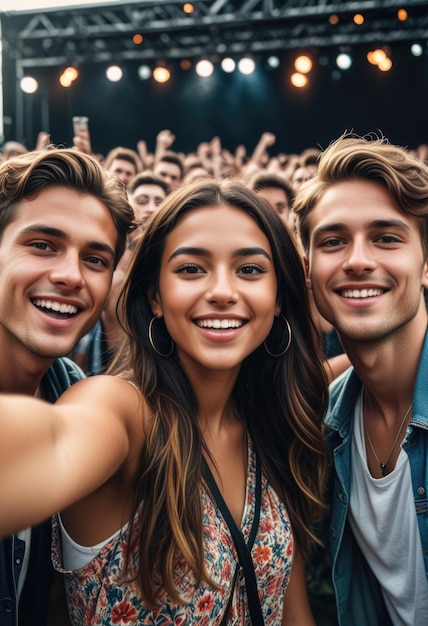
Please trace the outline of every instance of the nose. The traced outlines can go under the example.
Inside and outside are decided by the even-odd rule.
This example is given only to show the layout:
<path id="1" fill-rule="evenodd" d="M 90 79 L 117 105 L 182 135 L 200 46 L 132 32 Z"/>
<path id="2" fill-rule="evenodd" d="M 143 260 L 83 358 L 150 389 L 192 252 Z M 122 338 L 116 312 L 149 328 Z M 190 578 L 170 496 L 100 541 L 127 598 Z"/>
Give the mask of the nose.
<path id="1" fill-rule="evenodd" d="M 369 242 L 362 238 L 357 238 L 349 244 L 343 263 L 343 269 L 348 272 L 361 273 L 372 272 L 376 266 L 376 261 L 370 242 Z"/>
<path id="2" fill-rule="evenodd" d="M 150 199 L 147 204 L 146 207 L 146 212 L 150 214 L 150 215 L 155 212 L 158 208 L 154 199 Z"/>
<path id="3" fill-rule="evenodd" d="M 208 302 L 223 305 L 231 303 L 237 303 L 239 296 L 236 286 L 236 280 L 232 273 L 224 268 L 221 268 L 212 273 L 206 293 L 206 298 Z"/>
<path id="4" fill-rule="evenodd" d="M 77 251 L 71 250 L 65 252 L 55 259 L 55 263 L 50 274 L 50 279 L 52 283 L 69 289 L 77 290 L 81 289 L 84 283 L 80 257 Z"/>

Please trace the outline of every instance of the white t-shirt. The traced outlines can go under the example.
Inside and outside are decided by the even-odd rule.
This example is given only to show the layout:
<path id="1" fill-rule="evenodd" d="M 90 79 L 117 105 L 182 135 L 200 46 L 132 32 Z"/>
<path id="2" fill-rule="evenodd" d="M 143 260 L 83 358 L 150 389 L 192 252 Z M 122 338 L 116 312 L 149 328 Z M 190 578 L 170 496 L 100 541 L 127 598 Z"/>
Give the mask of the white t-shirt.
<path id="1" fill-rule="evenodd" d="M 378 479 L 372 477 L 368 469 L 364 436 L 361 395 L 355 406 L 354 422 L 355 426 L 352 444 L 352 463 L 349 519 L 354 534 L 359 545 L 380 585 L 386 605 L 394 626 L 428 626 L 428 584 L 423 560 L 422 549 L 412 489 L 410 465 L 407 454 L 401 449 L 395 468 L 389 475 Z"/>

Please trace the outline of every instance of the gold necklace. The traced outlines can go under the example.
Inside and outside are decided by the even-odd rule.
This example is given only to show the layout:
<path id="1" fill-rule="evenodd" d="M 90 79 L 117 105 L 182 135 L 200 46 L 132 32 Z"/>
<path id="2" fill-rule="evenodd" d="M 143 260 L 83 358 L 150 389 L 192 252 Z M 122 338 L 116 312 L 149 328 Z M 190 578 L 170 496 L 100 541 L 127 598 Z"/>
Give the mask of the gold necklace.
<path id="1" fill-rule="evenodd" d="M 383 477 L 386 476 L 386 469 L 399 438 L 401 432 L 404 424 L 412 408 L 412 402 L 404 415 L 404 416 L 400 425 L 399 431 L 398 431 L 394 441 L 393 445 L 387 458 L 385 462 L 386 463 L 382 463 L 377 455 L 364 420 L 363 419 L 365 432 L 372 451 L 374 456 L 380 467 L 381 472 Z"/>

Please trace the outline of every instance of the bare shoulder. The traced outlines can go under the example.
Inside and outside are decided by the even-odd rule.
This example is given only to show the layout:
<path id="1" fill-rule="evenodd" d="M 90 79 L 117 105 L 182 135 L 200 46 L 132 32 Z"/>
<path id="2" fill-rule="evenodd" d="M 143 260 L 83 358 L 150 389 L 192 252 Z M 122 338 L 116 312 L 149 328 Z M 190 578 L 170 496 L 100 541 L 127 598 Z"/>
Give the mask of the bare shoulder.
<path id="1" fill-rule="evenodd" d="M 72 385 L 60 398 L 56 403 L 61 406 L 73 406 L 80 412 L 84 414 L 99 415 L 105 418 L 109 415 L 117 416 L 129 427 L 133 427 L 137 424 L 142 425 L 147 410 L 147 406 L 142 394 L 136 385 L 126 379 L 115 376 L 101 375 L 86 378 Z"/>

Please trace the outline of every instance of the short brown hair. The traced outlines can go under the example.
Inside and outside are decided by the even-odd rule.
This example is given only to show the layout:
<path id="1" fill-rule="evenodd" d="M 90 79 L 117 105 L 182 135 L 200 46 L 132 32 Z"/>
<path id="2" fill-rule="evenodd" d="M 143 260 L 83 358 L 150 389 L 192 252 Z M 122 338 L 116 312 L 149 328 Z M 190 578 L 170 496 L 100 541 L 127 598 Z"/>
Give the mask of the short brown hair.
<path id="1" fill-rule="evenodd" d="M 17 203 L 24 198 L 33 197 L 46 188 L 57 186 L 61 186 L 94 196 L 105 205 L 112 217 L 118 234 L 114 260 L 117 264 L 125 248 L 128 234 L 134 226 L 133 210 L 129 203 L 126 190 L 117 178 L 105 171 L 95 158 L 75 150 L 50 147 L 42 151 L 31 152 L 9 159 L 0 165 L 0 238 L 8 224 L 13 220 Z"/>
<path id="2" fill-rule="evenodd" d="M 375 182 L 383 186 L 403 212 L 419 218 L 422 246 L 425 256 L 428 256 L 428 166 L 405 148 L 391 144 L 384 136 L 370 135 L 363 137 L 350 133 L 344 133 L 323 152 L 318 162 L 317 174 L 310 180 L 303 184 L 296 195 L 294 206 L 297 227 L 304 249 L 308 251 L 310 238 L 309 227 L 309 216 L 311 211 L 329 188 L 338 183 L 353 180 L 366 180 Z"/>

